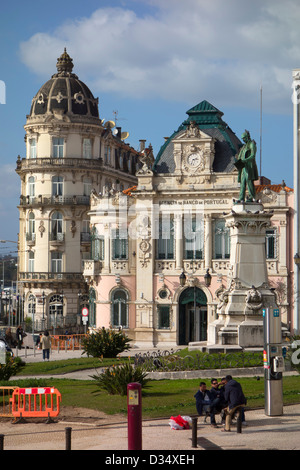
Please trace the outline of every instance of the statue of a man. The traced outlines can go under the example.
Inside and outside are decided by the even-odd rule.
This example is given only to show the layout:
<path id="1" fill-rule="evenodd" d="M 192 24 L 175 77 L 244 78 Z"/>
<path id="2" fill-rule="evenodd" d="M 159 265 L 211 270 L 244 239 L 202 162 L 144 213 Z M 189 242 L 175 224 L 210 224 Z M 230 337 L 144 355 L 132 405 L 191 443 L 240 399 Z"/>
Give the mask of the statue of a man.
<path id="1" fill-rule="evenodd" d="M 239 184 L 240 182 L 240 188 L 239 201 L 237 202 L 245 201 L 246 186 L 247 186 L 249 195 L 248 194 L 247 202 L 255 201 L 255 192 L 254 181 L 258 179 L 258 171 L 255 159 L 256 153 L 256 142 L 251 139 L 249 131 L 245 130 L 242 136 L 244 143 L 239 153 L 237 162 L 235 164 L 239 172 L 238 179 Z"/>

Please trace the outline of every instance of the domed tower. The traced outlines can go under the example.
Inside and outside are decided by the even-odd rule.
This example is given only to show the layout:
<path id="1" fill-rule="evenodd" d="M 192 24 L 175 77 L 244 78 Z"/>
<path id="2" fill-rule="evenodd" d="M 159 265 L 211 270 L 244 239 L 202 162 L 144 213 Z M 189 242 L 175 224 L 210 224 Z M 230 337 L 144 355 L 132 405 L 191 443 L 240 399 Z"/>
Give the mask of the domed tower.
<path id="1" fill-rule="evenodd" d="M 24 317 L 29 316 L 35 323 L 35 328 L 78 326 L 82 307 L 88 304 L 89 299 L 82 273 L 84 260 L 90 258 L 90 245 L 91 237 L 89 216 L 90 192 L 121 191 L 136 184 L 135 172 L 138 159 L 138 152 L 124 142 L 129 133 L 122 133 L 120 128 L 116 128 L 113 121 L 105 122 L 99 118 L 98 101 L 89 89 L 73 72 L 73 62 L 66 50 L 57 60 L 57 72 L 40 89 L 33 99 L 25 127 L 26 158 L 18 158 L 16 171 L 21 178 L 21 192 L 19 208 L 20 216 L 19 281 L 23 291 L 24 309 Z M 90 319 L 91 327 L 94 320 Z"/>

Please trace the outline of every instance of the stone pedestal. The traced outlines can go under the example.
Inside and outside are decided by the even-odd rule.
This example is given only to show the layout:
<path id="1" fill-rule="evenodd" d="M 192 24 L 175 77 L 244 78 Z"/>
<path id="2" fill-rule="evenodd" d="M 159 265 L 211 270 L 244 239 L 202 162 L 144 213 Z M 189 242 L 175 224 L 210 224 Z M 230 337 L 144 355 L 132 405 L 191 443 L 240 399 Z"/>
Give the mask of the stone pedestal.
<path id="1" fill-rule="evenodd" d="M 263 347 L 264 340 L 263 335 L 263 322 L 262 309 L 268 307 L 277 308 L 274 292 L 269 288 L 265 249 L 265 238 L 266 228 L 270 226 L 270 220 L 272 216 L 272 212 L 264 210 L 263 204 L 257 203 L 238 203 L 233 205 L 231 213 L 226 215 L 226 225 L 231 229 L 231 246 L 230 271 L 228 275 L 227 289 L 222 292 L 217 310 L 218 319 L 209 326 L 208 335 L 208 343 L 214 345 L 234 345 L 244 348 L 252 348 Z"/>

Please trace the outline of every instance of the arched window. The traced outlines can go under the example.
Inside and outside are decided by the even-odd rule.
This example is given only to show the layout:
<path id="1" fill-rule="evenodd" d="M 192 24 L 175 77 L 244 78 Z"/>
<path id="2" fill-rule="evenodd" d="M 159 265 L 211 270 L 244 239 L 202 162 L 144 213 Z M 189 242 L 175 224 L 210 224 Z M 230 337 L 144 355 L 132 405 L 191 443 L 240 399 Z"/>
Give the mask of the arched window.
<path id="1" fill-rule="evenodd" d="M 33 324 L 35 320 L 36 306 L 36 297 L 32 294 L 30 294 L 28 298 L 28 315 L 30 319 L 31 317 Z"/>
<path id="2" fill-rule="evenodd" d="M 59 294 L 55 294 L 50 297 L 49 302 L 49 322 L 50 326 L 58 327 L 59 326 L 63 326 L 63 296 Z"/>
<path id="3" fill-rule="evenodd" d="M 30 212 L 28 218 L 28 230 L 26 236 L 26 240 L 30 242 L 35 240 L 35 216 L 33 212 Z"/>
<path id="4" fill-rule="evenodd" d="M 63 217 L 61 213 L 57 211 L 53 212 L 53 213 L 51 217 L 51 235 L 50 239 L 56 241 L 63 241 Z"/>
<path id="5" fill-rule="evenodd" d="M 128 301 L 128 296 L 126 291 L 122 289 L 116 289 L 112 294 L 112 327 L 119 327 L 128 328 L 128 306 L 127 299 Z"/>
<path id="6" fill-rule="evenodd" d="M 30 176 L 28 179 L 28 193 L 30 200 L 31 202 L 33 197 L 34 199 L 35 195 L 35 178 L 34 176 Z"/>

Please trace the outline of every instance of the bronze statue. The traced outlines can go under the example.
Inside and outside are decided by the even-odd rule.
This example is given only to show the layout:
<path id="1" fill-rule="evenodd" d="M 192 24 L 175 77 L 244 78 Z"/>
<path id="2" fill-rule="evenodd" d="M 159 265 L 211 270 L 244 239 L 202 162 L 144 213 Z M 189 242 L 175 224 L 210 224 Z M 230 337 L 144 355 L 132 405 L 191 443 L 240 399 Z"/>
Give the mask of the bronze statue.
<path id="1" fill-rule="evenodd" d="M 245 130 L 246 131 L 242 134 L 242 138 L 245 143 L 242 147 L 238 155 L 238 159 L 235 163 L 235 165 L 239 171 L 238 180 L 240 184 L 240 190 L 239 199 L 237 202 L 245 201 L 246 185 L 248 189 L 248 197 L 246 202 L 251 202 L 255 201 L 255 192 L 254 181 L 259 178 L 258 171 L 255 159 L 256 153 L 256 142 L 251 139 L 249 131 Z"/>

